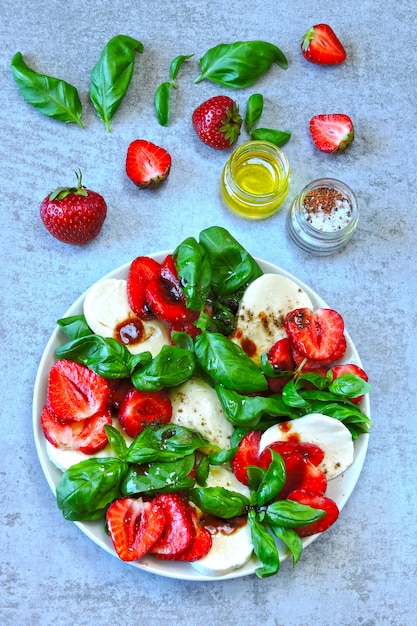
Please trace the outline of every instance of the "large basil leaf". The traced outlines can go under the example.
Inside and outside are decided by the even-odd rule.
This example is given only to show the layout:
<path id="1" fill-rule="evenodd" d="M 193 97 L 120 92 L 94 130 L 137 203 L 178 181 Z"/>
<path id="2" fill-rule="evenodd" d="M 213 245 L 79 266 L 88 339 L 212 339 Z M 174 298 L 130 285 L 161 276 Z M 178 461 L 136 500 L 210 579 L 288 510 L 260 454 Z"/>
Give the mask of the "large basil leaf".
<path id="1" fill-rule="evenodd" d="M 82 521 L 99 519 L 104 516 L 107 506 L 114 500 L 120 497 L 120 484 L 128 468 L 125 462 L 117 458 L 98 458 L 94 457 L 72 466 L 64 472 L 56 488 L 57 503 L 65 519 L 73 521 Z"/>
<path id="2" fill-rule="evenodd" d="M 155 429 L 148 427 L 138 435 L 132 443 L 129 448 L 126 456 L 126 460 L 131 463 L 150 463 L 156 461 L 171 461 L 192 454 L 197 450 L 204 449 L 208 446 L 208 441 L 198 432 L 183 426 L 172 424 L 168 424 Z"/>
<path id="3" fill-rule="evenodd" d="M 175 264 L 186 300 L 187 307 L 193 310 L 199 311 L 203 309 L 210 291 L 212 274 L 210 264 L 206 250 L 193 237 L 189 237 L 180 244 L 173 253 Z"/>
<path id="4" fill-rule="evenodd" d="M 243 393 L 250 393 L 264 391 L 268 388 L 266 379 L 254 362 L 243 350 L 240 346 L 234 343 L 220 333 L 203 332 L 194 339 L 195 356 L 200 367 L 212 378 L 229 389 Z"/>
<path id="5" fill-rule="evenodd" d="M 315 522 L 321 519 L 326 515 L 325 511 L 302 504 L 295 501 L 287 500 L 279 500 L 268 505 L 265 516 L 265 521 L 273 526 L 279 526 L 292 528 L 307 525 Z"/>
<path id="6" fill-rule="evenodd" d="M 115 113 L 119 107 L 129 86 L 133 71 L 135 59 L 135 52 L 142 53 L 144 48 L 142 43 L 130 37 L 122 35 L 117 35 L 108 42 L 104 48 L 97 63 L 91 72 L 90 98 L 100 119 L 105 123 L 106 131 L 110 131 L 110 123 Z"/>
<path id="7" fill-rule="evenodd" d="M 281 50 L 273 44 L 264 41 L 256 40 L 255 41 L 237 42 L 230 44 L 220 44 L 208 50 L 200 60 L 201 73 L 194 82 L 198 83 L 205 78 L 220 85 L 233 88 L 242 88 L 251 85 L 275 63 L 283 69 L 288 67 L 287 59 Z"/>
<path id="8" fill-rule="evenodd" d="M 254 259 L 236 239 L 224 228 L 218 226 L 214 226 L 201 231 L 199 239 L 201 245 L 206 249 L 212 270 L 212 288 L 216 294 L 223 296 L 233 293 L 245 286 L 263 274 L 262 270 Z"/>
<path id="9" fill-rule="evenodd" d="M 177 460 L 168 462 L 151 463 L 143 468 L 139 468 L 135 466 L 130 468 L 125 478 L 121 487 L 122 494 L 128 496 L 143 493 L 164 493 L 191 489 L 194 485 L 194 480 L 189 476 L 194 467 L 195 459 L 195 455 L 191 454 Z"/>
<path id="10" fill-rule="evenodd" d="M 11 67 L 14 79 L 25 101 L 33 106 L 44 115 L 68 123 L 75 123 L 83 127 L 81 120 L 82 106 L 77 89 L 65 81 L 46 75 L 37 73 L 28 66 L 24 61 L 21 53 L 17 52 L 12 58 Z"/>
<path id="11" fill-rule="evenodd" d="M 248 498 L 240 493 L 217 486 L 218 487 L 197 487 L 191 490 L 188 495 L 189 499 L 200 508 L 204 512 L 224 519 L 228 519 L 245 514 L 250 502 Z"/>
<path id="12" fill-rule="evenodd" d="M 132 382 L 136 389 L 148 391 L 158 391 L 162 389 L 176 386 L 185 381 L 193 374 L 195 367 L 195 360 L 194 355 L 191 351 L 173 346 L 165 345 L 157 355 L 143 368 L 137 368 L 132 375 Z"/>
<path id="13" fill-rule="evenodd" d="M 246 396 L 226 388 L 218 384 L 215 388 L 226 418 L 235 426 L 244 426 L 248 428 L 253 428 L 258 425 L 261 418 L 264 414 L 270 415 L 276 417 L 296 418 L 300 416 L 300 412 L 284 403 L 281 396 L 277 394 L 266 396 Z"/>

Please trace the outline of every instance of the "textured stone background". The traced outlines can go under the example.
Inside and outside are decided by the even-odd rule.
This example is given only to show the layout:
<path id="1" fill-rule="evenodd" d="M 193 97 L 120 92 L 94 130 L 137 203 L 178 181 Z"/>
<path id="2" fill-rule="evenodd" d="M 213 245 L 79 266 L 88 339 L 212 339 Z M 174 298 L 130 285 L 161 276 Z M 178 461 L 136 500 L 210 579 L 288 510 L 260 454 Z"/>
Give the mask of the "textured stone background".
<path id="1" fill-rule="evenodd" d="M 415 184 L 416 125 L 415 38 L 416 11 L 414 0 L 347 2 L 223 1 L 57 0 L 53 3 L 3 0 L 0 7 L 1 77 L 0 135 L 1 161 L 0 261 L 2 290 L 0 324 L 1 349 L 0 526 L 0 622 L 5 626 L 86 626 L 90 624 L 197 624 L 203 619 L 209 625 L 321 626 L 407 626 L 414 623 L 417 538 L 416 460 L 416 235 Z M 140 254 L 169 248 L 213 223 L 223 225 L 252 253 L 280 265 L 307 283 L 343 314 L 373 384 L 371 403 L 374 426 L 361 478 L 338 523 L 331 531 L 307 548 L 295 571 L 287 560 L 278 576 L 263 581 L 252 577 L 222 582 L 198 583 L 161 578 L 129 567 L 100 549 L 74 525 L 62 519 L 41 470 L 33 440 L 31 410 L 33 386 L 42 351 L 58 319 L 87 287 L 106 273 Z M 209 96 L 227 92 L 238 100 L 243 112 L 248 96 L 256 91 L 266 97 L 262 125 L 293 131 L 285 149 L 292 168 L 292 188 L 282 211 L 269 220 L 254 223 L 235 216 L 222 206 L 217 185 L 227 155 L 207 149 L 194 135 L 189 121 L 193 108 Z M 294 246 L 285 232 L 285 217 L 292 198 L 305 183 L 320 176 L 340 177 L 356 191 L 362 214 L 357 235 L 343 252 L 324 259 L 309 256 Z M 52 188 L 73 182 L 73 169 L 82 168 L 85 185 L 102 193 L 108 202 L 108 218 L 98 239 L 84 248 L 65 246 L 48 235 L 38 216 L 39 203 Z M 194 86 L 200 56 L 214 44 L 249 39 L 262 39 L 276 43 L 289 58 L 287 72 L 275 67 L 252 87 L 233 93 L 206 81 Z M 131 87 L 113 122 L 111 133 L 107 133 L 88 102 L 89 74 L 107 40 L 120 33 L 139 39 L 146 48 L 137 60 Z M 10 60 L 18 49 L 34 70 L 63 78 L 78 88 L 84 107 L 84 129 L 46 119 L 23 101 L 10 72 Z M 173 156 L 172 174 L 164 186 L 154 192 L 138 191 L 123 174 L 126 145 L 140 136 L 165 146 Z M 344 154 L 333 156 L 318 153 L 308 136 L 308 121 L 313 114 L 339 111 L 350 114 L 356 126 L 356 140 Z M 343 66 L 324 68 L 305 63 L 299 51 L 299 39 L 313 23 L 330 22 L 344 43 L 349 57 Z M 169 63 L 177 54 L 196 54 L 182 69 L 173 96 L 171 124 L 165 129 L 156 124 L 152 97 L 159 83 L 168 79 Z"/>

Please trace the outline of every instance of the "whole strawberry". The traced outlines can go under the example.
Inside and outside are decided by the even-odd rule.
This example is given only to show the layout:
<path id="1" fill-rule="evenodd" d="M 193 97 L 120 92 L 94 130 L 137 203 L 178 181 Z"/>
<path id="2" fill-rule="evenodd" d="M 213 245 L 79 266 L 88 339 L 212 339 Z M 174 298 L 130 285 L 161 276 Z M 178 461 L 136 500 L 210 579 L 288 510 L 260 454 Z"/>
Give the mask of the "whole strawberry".
<path id="1" fill-rule="evenodd" d="M 204 102 L 196 108 L 192 116 L 192 120 L 193 126 L 199 138 L 207 145 L 214 149 L 223 150 L 235 145 L 239 136 L 242 123 L 242 119 L 240 115 L 238 106 L 234 100 L 227 96 L 220 95 L 211 98 Z"/>
<path id="2" fill-rule="evenodd" d="M 107 215 L 107 206 L 103 197 L 96 192 L 86 189 L 82 184 L 82 175 L 80 171 L 76 172 L 77 180 L 77 187 L 57 188 L 44 199 L 40 207 L 40 216 L 45 226 L 52 236 L 65 243 L 76 245 L 84 245 L 94 239 L 99 233 Z"/>

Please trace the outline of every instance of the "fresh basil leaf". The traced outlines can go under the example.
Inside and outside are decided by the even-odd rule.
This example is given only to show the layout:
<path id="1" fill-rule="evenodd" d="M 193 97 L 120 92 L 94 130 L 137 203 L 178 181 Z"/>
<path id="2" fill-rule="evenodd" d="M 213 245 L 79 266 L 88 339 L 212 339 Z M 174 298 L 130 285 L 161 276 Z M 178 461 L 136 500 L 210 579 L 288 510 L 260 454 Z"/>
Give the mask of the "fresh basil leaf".
<path id="1" fill-rule="evenodd" d="M 75 123 L 83 127 L 81 120 L 82 106 L 77 89 L 65 81 L 57 78 L 35 72 L 24 61 L 21 53 L 17 52 L 13 57 L 11 63 L 12 74 L 17 85 L 25 101 L 33 106 L 44 115 L 68 123 Z"/>
<path id="2" fill-rule="evenodd" d="M 324 414 L 339 420 L 348 428 L 354 440 L 362 433 L 369 433 L 372 426 L 372 422 L 369 417 L 360 410 L 357 406 L 350 402 L 330 402 L 312 402 L 310 406 L 310 410 L 305 412 L 316 412 Z"/>
<path id="3" fill-rule="evenodd" d="M 292 556 L 293 562 L 294 567 L 300 559 L 303 549 L 303 544 L 301 539 L 297 532 L 293 529 L 274 525 L 269 521 L 269 527 L 276 537 L 280 539 L 288 548 Z"/>
<path id="4" fill-rule="evenodd" d="M 215 389 L 226 417 L 234 426 L 244 426 L 250 428 L 257 426 L 262 416 L 266 414 L 276 417 L 294 418 L 299 417 L 299 411 L 285 404 L 281 396 L 277 394 L 266 396 L 246 396 L 226 388 L 221 385 L 216 385 Z"/>
<path id="5" fill-rule="evenodd" d="M 169 345 L 164 345 L 161 350 L 145 367 L 136 369 L 131 376 L 132 382 L 136 389 L 150 391 L 157 391 L 162 389 L 176 386 L 190 378 L 194 371 L 195 367 L 195 361 L 194 354 L 188 350 Z"/>
<path id="6" fill-rule="evenodd" d="M 292 371 L 280 370 L 275 368 L 270 361 L 267 353 L 262 353 L 260 359 L 260 366 L 261 370 L 264 374 L 270 378 L 277 378 L 292 377 L 295 373 Z"/>
<path id="7" fill-rule="evenodd" d="M 191 454 L 181 459 L 169 462 L 150 463 L 149 465 L 139 468 L 136 466 L 130 468 L 121 486 L 122 495 L 128 496 L 143 493 L 166 493 L 191 489 L 194 485 L 195 481 L 189 475 L 194 467 L 195 459 L 195 455 Z"/>
<path id="8" fill-rule="evenodd" d="M 199 239 L 201 245 L 206 249 L 212 272 L 212 288 L 216 294 L 223 296 L 232 294 L 244 287 L 263 274 L 262 270 L 254 259 L 236 239 L 224 228 L 218 226 L 214 226 L 201 231 Z"/>
<path id="9" fill-rule="evenodd" d="M 329 387 L 329 379 L 325 376 L 323 376 L 312 371 L 313 372 L 307 372 L 302 374 L 298 376 L 295 382 L 298 388 L 302 387 L 306 383 L 310 383 L 314 385 L 317 389 L 324 390 Z"/>
<path id="10" fill-rule="evenodd" d="M 371 388 L 370 384 L 357 375 L 346 373 L 335 379 L 329 386 L 329 391 L 335 394 L 349 398 L 353 398 L 370 392 Z"/>
<path id="11" fill-rule="evenodd" d="M 155 93 L 154 102 L 155 109 L 158 122 L 161 126 L 167 126 L 169 122 L 170 110 L 170 102 L 172 86 L 171 82 L 164 82 L 160 84 Z"/>
<path id="12" fill-rule="evenodd" d="M 89 94 L 98 116 L 104 123 L 107 131 L 110 131 L 110 123 L 115 113 L 119 107 L 125 95 L 130 83 L 133 71 L 135 59 L 135 52 L 143 53 L 143 44 L 135 39 L 124 35 L 117 35 L 106 44 L 97 63 L 94 67 L 91 74 L 91 82 Z"/>
<path id="13" fill-rule="evenodd" d="M 209 445 L 209 441 L 198 432 L 187 427 L 169 423 L 154 430 L 154 435 L 158 443 L 161 450 L 168 450 L 174 452 L 179 452 L 184 455 L 187 455 L 199 449 L 204 448 Z"/>
<path id="14" fill-rule="evenodd" d="M 252 94 L 249 98 L 247 103 L 245 119 L 245 127 L 247 132 L 249 133 L 253 127 L 260 119 L 263 111 L 263 96 L 260 94 Z"/>
<path id="15" fill-rule="evenodd" d="M 189 492 L 188 496 L 190 500 L 204 512 L 225 519 L 229 519 L 244 514 L 250 503 L 249 499 L 240 493 L 228 490 L 223 487 L 196 487 Z"/>
<path id="16" fill-rule="evenodd" d="M 87 323 L 86 319 L 84 315 L 77 315 L 64 318 L 57 320 L 57 324 L 67 336 L 71 340 L 93 334 Z"/>
<path id="17" fill-rule="evenodd" d="M 243 88 L 251 85 L 260 77 L 275 63 L 283 69 L 288 67 L 287 59 L 281 50 L 273 44 L 264 41 L 254 40 L 256 41 L 238 42 L 227 44 L 220 44 L 208 50 L 200 60 L 201 73 L 194 82 L 198 83 L 205 78 L 220 85 L 233 88 Z"/>
<path id="18" fill-rule="evenodd" d="M 255 573 L 259 578 L 263 578 L 271 576 L 275 574 L 279 571 L 280 563 L 278 550 L 275 542 L 273 538 L 266 528 L 257 520 L 255 511 L 251 510 L 248 516 L 248 522 L 250 525 L 252 542 L 254 547 L 254 551 L 262 566 L 256 569 Z"/>
<path id="19" fill-rule="evenodd" d="M 284 402 L 287 406 L 292 407 L 303 409 L 310 410 L 311 406 L 300 394 L 297 388 L 297 383 L 292 379 L 286 383 L 282 391 L 282 398 Z"/>
<path id="20" fill-rule="evenodd" d="M 170 65 L 170 75 L 171 81 L 175 81 L 178 75 L 180 69 L 184 63 L 186 61 L 194 56 L 194 54 L 189 54 L 191 55 L 179 55 L 173 59 Z"/>
<path id="21" fill-rule="evenodd" d="M 256 503 L 260 506 L 265 505 L 276 497 L 284 486 L 286 479 L 286 467 L 281 455 L 271 449 L 271 454 L 272 460 L 268 468 L 265 473 L 263 478 L 258 487 L 256 493 Z"/>
<path id="22" fill-rule="evenodd" d="M 287 143 L 291 137 L 291 132 L 287 131 L 283 131 L 265 128 L 258 128 L 250 131 L 250 135 L 252 140 L 266 141 L 275 145 L 281 147 Z"/>
<path id="23" fill-rule="evenodd" d="M 72 466 L 64 472 L 56 488 L 57 503 L 65 519 L 73 521 L 83 521 L 99 519 L 104 516 L 107 506 L 114 500 L 120 497 L 120 484 L 128 468 L 125 462 L 117 458 L 100 458 L 94 457 Z"/>
<path id="24" fill-rule="evenodd" d="M 203 456 L 198 463 L 195 470 L 196 480 L 197 483 L 202 486 L 205 486 L 208 478 L 210 469 L 210 465 L 209 460 L 207 456 Z"/>
<path id="25" fill-rule="evenodd" d="M 260 392 L 268 388 L 267 381 L 252 359 L 244 352 L 242 348 L 219 333 L 201 332 L 194 340 L 194 345 L 196 360 L 204 371 L 210 376 L 221 384 L 230 389 L 244 393 Z"/>
<path id="26" fill-rule="evenodd" d="M 192 337 L 187 333 L 183 331 L 171 331 L 171 338 L 173 343 L 176 347 L 193 352 L 194 348 L 194 343 Z"/>
<path id="27" fill-rule="evenodd" d="M 265 517 L 266 522 L 272 526 L 279 526 L 292 528 L 307 525 L 315 522 L 321 519 L 326 515 L 325 511 L 318 509 L 290 500 L 279 500 L 268 505 Z"/>
<path id="28" fill-rule="evenodd" d="M 210 291 L 212 274 L 210 265 L 206 250 L 193 237 L 189 237 L 180 244 L 175 250 L 173 255 L 177 271 L 186 300 L 187 308 L 198 311 L 203 310 Z"/>
<path id="29" fill-rule="evenodd" d="M 125 461 L 127 455 L 128 447 L 125 439 L 122 435 L 119 430 L 110 425 L 105 425 L 104 428 L 108 437 L 109 442 L 117 457 Z"/>

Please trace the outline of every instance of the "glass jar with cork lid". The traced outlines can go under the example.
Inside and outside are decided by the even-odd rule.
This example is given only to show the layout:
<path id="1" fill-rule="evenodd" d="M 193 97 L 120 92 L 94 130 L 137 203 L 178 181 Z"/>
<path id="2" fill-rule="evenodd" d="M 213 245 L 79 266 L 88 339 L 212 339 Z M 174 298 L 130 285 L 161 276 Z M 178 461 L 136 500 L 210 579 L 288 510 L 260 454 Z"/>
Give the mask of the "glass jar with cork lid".
<path id="1" fill-rule="evenodd" d="M 303 249 L 309 252 L 320 255 L 328 255 L 340 249 L 347 243 L 354 233 L 358 224 L 359 212 L 356 197 L 352 190 L 343 182 L 332 178 L 321 178 L 313 181 L 304 187 L 294 200 L 287 221 L 288 232 L 294 241 Z"/>

